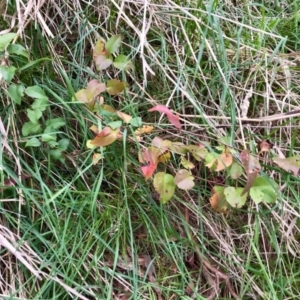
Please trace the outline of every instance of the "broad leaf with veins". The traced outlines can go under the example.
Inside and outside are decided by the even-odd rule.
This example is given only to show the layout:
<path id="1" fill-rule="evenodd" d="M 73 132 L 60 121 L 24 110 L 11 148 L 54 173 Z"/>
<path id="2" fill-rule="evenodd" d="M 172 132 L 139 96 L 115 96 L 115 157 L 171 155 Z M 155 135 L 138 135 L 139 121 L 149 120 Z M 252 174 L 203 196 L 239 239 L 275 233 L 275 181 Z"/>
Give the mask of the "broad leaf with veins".
<path id="1" fill-rule="evenodd" d="M 154 185 L 155 190 L 159 193 L 160 197 L 160 201 L 164 204 L 171 199 L 173 195 L 175 190 L 176 185 L 175 187 L 174 177 L 170 174 L 164 173 L 165 172 L 160 172 L 155 175 L 153 183 Z"/>
<path id="2" fill-rule="evenodd" d="M 89 144 L 97 147 L 101 147 L 106 146 L 113 143 L 118 138 L 122 137 L 122 135 L 120 133 L 120 128 L 118 128 L 114 130 L 109 127 L 105 127 L 93 140 L 91 140 Z"/>
<path id="3" fill-rule="evenodd" d="M 250 196 L 254 202 L 258 204 L 259 203 L 263 201 L 267 203 L 273 203 L 275 202 L 277 197 L 276 190 L 278 186 L 273 180 L 262 177 L 256 177 L 256 178 L 249 192 Z"/>
<path id="4" fill-rule="evenodd" d="M 239 208 L 243 207 L 245 205 L 247 198 L 247 193 L 243 193 L 243 188 L 237 187 L 239 188 L 237 188 L 229 186 L 224 189 L 224 193 L 226 200 L 232 207 Z"/>
<path id="5" fill-rule="evenodd" d="M 188 190 L 193 188 L 195 184 L 194 182 L 194 178 L 189 171 L 185 169 L 182 169 L 178 171 L 175 177 L 175 183 L 179 188 L 184 190 Z"/>
<path id="6" fill-rule="evenodd" d="M 100 39 L 101 40 L 98 40 L 93 50 L 93 59 L 95 63 L 97 70 L 103 70 L 109 67 L 112 63 L 112 56 L 110 52 L 106 49 L 104 41 Z"/>
<path id="7" fill-rule="evenodd" d="M 88 88 L 79 90 L 75 95 L 76 99 L 85 103 L 88 103 L 94 100 L 94 98 L 104 91 L 106 91 L 106 87 L 104 83 L 100 83 L 99 81 L 95 80 L 91 80 L 87 85 L 87 87 Z"/>
<path id="8" fill-rule="evenodd" d="M 171 124 L 175 126 L 176 128 L 181 129 L 181 125 L 182 126 L 179 120 L 179 116 L 175 115 L 170 109 L 163 105 L 158 105 L 154 107 L 150 109 L 149 108 L 149 112 L 157 111 L 161 113 L 165 113 L 167 117 Z"/>
<path id="9" fill-rule="evenodd" d="M 222 213 L 226 213 L 227 209 L 228 209 L 229 203 L 226 201 L 224 193 L 225 187 L 221 186 L 214 186 L 213 190 L 213 194 L 211 198 L 209 199 L 210 201 L 210 203 L 213 209 L 217 211 Z"/>

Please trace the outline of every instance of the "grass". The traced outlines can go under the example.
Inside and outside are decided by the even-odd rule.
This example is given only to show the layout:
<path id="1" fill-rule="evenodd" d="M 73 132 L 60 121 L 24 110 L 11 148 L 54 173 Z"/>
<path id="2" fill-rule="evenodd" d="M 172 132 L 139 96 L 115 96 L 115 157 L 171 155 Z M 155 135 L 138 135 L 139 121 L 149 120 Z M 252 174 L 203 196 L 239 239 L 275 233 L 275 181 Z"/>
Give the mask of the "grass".
<path id="1" fill-rule="evenodd" d="M 64 1 L 24 2 L 17 1 L 0 1 L 0 31 L 7 29 L 20 34 L 18 42 L 27 48 L 33 63 L 29 66 L 19 57 L 13 57 L 13 63 L 22 68 L 17 79 L 28 86 L 36 84 L 44 89 L 51 101 L 42 121 L 62 116 L 68 123 L 58 133 L 59 138 L 67 138 L 70 143 L 65 155 L 65 163 L 54 160 L 44 148 L 25 148 L 21 131 L 31 100 L 25 99 L 19 107 L 4 92 L 8 87 L 2 82 L 0 109 L 1 141 L 0 155 L 1 209 L 1 274 L 0 299 L 283 299 L 297 299 L 300 295 L 299 268 L 300 212 L 299 178 L 267 163 L 264 169 L 265 175 L 276 179 L 281 188 L 275 205 L 249 203 L 245 209 L 233 209 L 225 216 L 210 209 L 209 198 L 216 178 L 201 165 L 197 167 L 198 183 L 191 192 L 179 192 L 165 205 L 158 204 L 151 182 L 143 179 L 137 157 L 138 144 L 117 142 L 105 148 L 103 163 L 93 165 L 91 151 L 86 148 L 87 140 L 93 138 L 89 126 L 99 121 L 83 104 L 72 101 L 72 96 L 92 79 L 124 78 L 130 85 L 129 91 L 117 97 L 106 96 L 105 102 L 133 116 L 141 116 L 146 124 L 155 124 L 155 132 L 144 141 L 146 145 L 156 135 L 191 143 L 208 141 L 215 145 L 220 137 L 229 136 L 231 145 L 239 151 L 248 148 L 255 152 L 257 142 L 268 139 L 274 144 L 274 152 L 290 156 L 299 154 L 298 120 L 293 118 L 283 121 L 244 124 L 238 120 L 243 116 L 241 105 L 249 101 L 246 116 L 256 118 L 299 108 L 299 5 L 297 0 L 254 3 L 250 1 L 229 1 L 226 5 L 215 1 L 111 1 Z M 123 36 L 121 53 L 131 56 L 137 71 L 124 74 L 113 71 L 98 73 L 92 66 L 92 46 L 100 36 L 106 39 L 120 32 Z M 157 114 L 149 114 L 148 109 L 156 104 L 164 104 L 177 111 L 185 122 L 181 133 L 177 133 Z M 8 188 L 4 182 L 11 177 L 16 183 Z M 178 168 L 179 162 L 173 161 L 171 168 Z M 15 23 L 11 22 L 15 11 L 17 15 Z"/>

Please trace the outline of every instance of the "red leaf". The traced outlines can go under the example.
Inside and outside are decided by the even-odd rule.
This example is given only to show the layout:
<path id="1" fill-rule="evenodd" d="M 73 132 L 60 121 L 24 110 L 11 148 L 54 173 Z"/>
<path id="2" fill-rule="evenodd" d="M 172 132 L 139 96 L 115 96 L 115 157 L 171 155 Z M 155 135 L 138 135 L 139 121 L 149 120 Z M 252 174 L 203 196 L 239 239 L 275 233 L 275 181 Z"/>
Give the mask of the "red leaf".
<path id="1" fill-rule="evenodd" d="M 141 167 L 142 172 L 146 180 L 150 178 L 153 174 L 155 171 L 157 167 L 157 164 L 156 164 L 152 162 L 150 162 L 150 163 Z"/>
<path id="2" fill-rule="evenodd" d="M 149 112 L 157 111 L 161 113 L 165 113 L 167 117 L 171 124 L 173 124 L 176 128 L 181 129 L 181 125 L 182 126 L 179 120 L 179 116 L 176 115 L 171 112 L 166 106 L 162 105 L 157 105 L 149 110 Z"/>
<path id="3" fill-rule="evenodd" d="M 155 171 L 157 167 L 158 161 L 158 156 L 154 148 L 155 147 L 150 147 L 143 150 L 143 151 L 139 153 L 139 159 L 140 163 L 144 164 L 141 168 L 142 171 L 144 176 L 145 176 L 146 180 L 152 176 Z"/>

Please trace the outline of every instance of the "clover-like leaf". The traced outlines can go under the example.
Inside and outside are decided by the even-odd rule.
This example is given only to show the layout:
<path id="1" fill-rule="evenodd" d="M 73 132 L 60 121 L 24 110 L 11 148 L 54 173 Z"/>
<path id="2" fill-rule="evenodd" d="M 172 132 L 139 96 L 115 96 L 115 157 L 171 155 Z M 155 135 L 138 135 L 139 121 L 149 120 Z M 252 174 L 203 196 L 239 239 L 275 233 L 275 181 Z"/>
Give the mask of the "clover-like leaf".
<path id="1" fill-rule="evenodd" d="M 273 162 L 277 164 L 280 168 L 288 172 L 292 172 L 294 176 L 298 176 L 298 174 L 300 167 L 300 155 L 297 155 L 292 157 L 286 158 L 273 157 Z"/>
<path id="2" fill-rule="evenodd" d="M 27 109 L 27 115 L 29 119 L 32 123 L 37 123 L 40 118 L 41 118 L 42 114 L 42 112 L 38 109 L 33 110 L 29 109 Z"/>
<path id="3" fill-rule="evenodd" d="M 56 130 L 65 125 L 66 123 L 65 119 L 61 118 L 53 118 L 55 119 L 50 119 L 46 121 L 46 125 L 51 127 Z"/>
<path id="4" fill-rule="evenodd" d="M 226 200 L 232 207 L 239 208 L 243 207 L 245 205 L 247 198 L 247 193 L 243 193 L 243 191 L 244 189 L 239 187 L 237 188 L 229 186 L 224 189 L 224 193 Z"/>
<path id="5" fill-rule="evenodd" d="M 170 200 L 174 194 L 176 186 L 174 181 L 174 177 L 170 174 L 168 174 L 164 172 L 160 172 L 155 175 L 153 183 L 155 190 L 159 193 L 160 197 L 159 199 L 162 204 L 164 204 Z"/>
<path id="6" fill-rule="evenodd" d="M 30 97 L 38 99 L 48 99 L 48 98 L 45 93 L 43 89 L 40 87 L 36 85 L 34 86 L 30 86 L 25 89 L 25 94 Z"/>
<path id="7" fill-rule="evenodd" d="M 16 70 L 17 69 L 13 66 L 9 66 L 1 65 L 0 68 L 0 79 L 2 76 L 4 80 L 8 83 L 10 83 L 15 74 Z"/>
<path id="8" fill-rule="evenodd" d="M 32 133 L 33 134 L 35 134 L 41 131 L 41 125 L 39 123 L 25 122 L 22 127 L 22 134 L 23 136 L 27 136 Z"/>
<path id="9" fill-rule="evenodd" d="M 116 79 L 112 79 L 107 81 L 106 88 L 107 92 L 111 95 L 117 95 L 123 92 L 128 85 L 127 84 L 127 83 L 121 81 Z"/>
<path id="10" fill-rule="evenodd" d="M 276 190 L 278 186 L 273 180 L 262 177 L 256 177 L 254 182 L 249 192 L 251 199 L 257 204 L 263 201 L 267 203 L 273 203 L 275 202 L 277 197 Z"/>
<path id="11" fill-rule="evenodd" d="M 178 187 L 179 188 L 184 190 L 188 190 L 193 188 L 195 184 L 194 181 L 194 177 L 189 171 L 185 169 L 182 169 L 178 171 L 175 177 L 175 183 Z"/>
<path id="12" fill-rule="evenodd" d="M 16 33 L 9 33 L 1 35 L 0 36 L 0 51 L 4 51 L 6 48 L 10 43 L 17 35 Z"/>
<path id="13" fill-rule="evenodd" d="M 41 143 L 40 140 L 34 137 L 34 138 L 29 139 L 26 143 L 25 146 L 26 147 L 40 147 Z"/>
<path id="14" fill-rule="evenodd" d="M 33 110 L 36 110 L 45 111 L 46 109 L 49 105 L 49 103 L 48 98 L 38 98 L 40 99 L 36 99 L 31 106 Z"/>
<path id="15" fill-rule="evenodd" d="M 57 145 L 60 150 L 62 151 L 66 151 L 68 148 L 70 142 L 69 139 L 63 138 L 64 139 L 60 139 L 58 142 L 58 145 Z"/>
<path id="16" fill-rule="evenodd" d="M 109 127 L 105 127 L 93 140 L 91 140 L 90 144 L 95 146 L 97 147 L 101 147 L 109 145 L 116 141 L 116 139 L 122 137 L 122 136 L 120 133 L 120 128 L 118 128 L 114 130 Z"/>
<path id="17" fill-rule="evenodd" d="M 176 127 L 176 128 L 181 129 L 182 126 L 179 120 L 179 116 L 174 114 L 170 109 L 163 105 L 158 105 L 154 107 L 150 109 L 149 108 L 149 112 L 158 111 L 158 112 L 166 114 L 167 117 L 170 123 Z"/>
<path id="18" fill-rule="evenodd" d="M 26 57 L 28 59 L 29 59 L 29 55 L 28 51 L 21 45 L 19 44 L 11 44 L 6 48 L 8 49 L 6 49 L 9 54 L 14 54 Z"/>
<path id="19" fill-rule="evenodd" d="M 14 84 L 10 84 L 8 88 L 8 93 L 10 97 L 15 103 L 20 105 L 21 103 L 22 98 L 24 94 L 24 86 L 20 84 L 18 85 Z"/>

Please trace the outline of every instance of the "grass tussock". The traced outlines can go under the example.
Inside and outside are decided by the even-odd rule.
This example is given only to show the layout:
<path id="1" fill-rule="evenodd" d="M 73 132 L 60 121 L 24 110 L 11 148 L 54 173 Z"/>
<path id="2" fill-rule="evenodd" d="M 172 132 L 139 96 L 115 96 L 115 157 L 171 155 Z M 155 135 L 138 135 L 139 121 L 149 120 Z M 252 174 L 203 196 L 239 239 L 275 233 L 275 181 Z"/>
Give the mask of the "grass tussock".
<path id="1" fill-rule="evenodd" d="M 262 1 L 259 5 L 249 1 L 121 1 L 116 0 L 78 1 L 0 1 L 0 33 L 15 32 L 19 35 L 15 40 L 29 51 L 31 64 L 27 64 L 21 57 L 13 57 L 13 63 L 20 69 L 16 80 L 28 86 L 37 85 L 43 88 L 51 101 L 41 121 L 61 117 L 68 123 L 56 133 L 70 142 L 63 162 L 54 160 L 43 146 L 36 148 L 25 147 L 26 140 L 20 132 L 32 100 L 25 98 L 21 105 L 16 105 L 7 95 L 7 85 L 2 79 L 0 94 L 0 192 L 1 228 L 0 232 L 1 258 L 0 299 L 290 299 L 299 299 L 300 208 L 299 178 L 268 163 L 270 158 L 265 156 L 264 174 L 278 182 L 280 190 L 276 204 L 256 204 L 251 201 L 242 209 L 232 209 L 225 215 L 213 211 L 209 203 L 212 186 L 218 179 L 201 164 L 195 172 L 198 183 L 190 192 L 179 192 L 165 205 L 159 205 L 151 181 L 144 181 L 137 156 L 138 146 L 134 143 L 115 143 L 105 148 L 105 159 L 95 166 L 92 162 L 92 152 L 86 146 L 86 142 L 93 137 L 89 127 L 100 122 L 83 104 L 72 100 L 74 94 L 94 78 L 104 81 L 114 77 L 129 82 L 129 90 L 118 96 L 107 96 L 104 102 L 130 115 L 142 117 L 145 123 L 155 125 L 155 131 L 143 141 L 147 145 L 156 135 L 188 144 L 207 141 L 216 146 L 221 137 L 227 137 L 231 146 L 239 152 L 246 148 L 256 153 L 256 143 L 268 139 L 273 145 L 274 153 L 289 156 L 300 154 L 298 118 L 278 119 L 272 122 L 242 122 L 243 118 L 255 119 L 298 109 L 300 104 L 299 45 L 299 5 L 297 0 L 277 1 Z M 100 37 L 106 39 L 116 34 L 122 34 L 123 40 L 120 52 L 130 57 L 136 67 L 134 72 L 120 72 L 114 68 L 99 73 L 92 63 L 92 47 Z M 166 105 L 179 114 L 184 127 L 180 132 L 172 129 L 165 119 L 148 113 L 148 109 L 157 104 Z M 170 169 L 177 169 L 180 163 L 173 161 Z"/>

